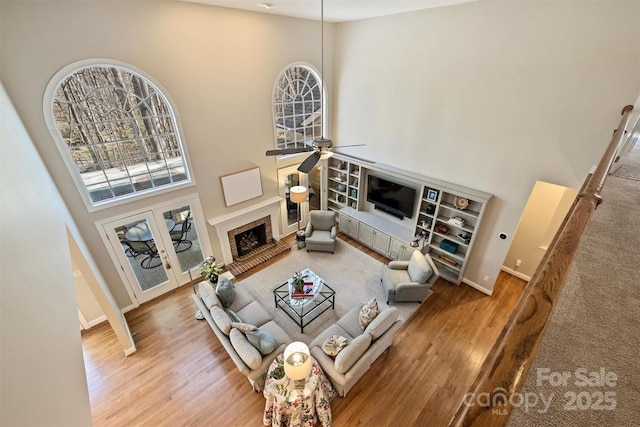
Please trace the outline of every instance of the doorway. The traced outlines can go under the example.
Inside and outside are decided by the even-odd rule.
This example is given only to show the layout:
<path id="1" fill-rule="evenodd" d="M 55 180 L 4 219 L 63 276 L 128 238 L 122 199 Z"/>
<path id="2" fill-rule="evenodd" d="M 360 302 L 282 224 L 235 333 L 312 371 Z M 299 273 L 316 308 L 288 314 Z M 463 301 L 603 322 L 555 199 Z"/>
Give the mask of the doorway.
<path id="1" fill-rule="evenodd" d="M 179 200 L 132 214 L 108 220 L 99 225 L 106 242 L 109 252 L 133 300 L 140 304 L 157 297 L 191 280 L 193 270 L 197 270 L 208 255 L 212 254 L 197 195 L 184 200 Z"/>
<path id="2" fill-rule="evenodd" d="M 298 227 L 298 209 L 300 213 L 300 225 L 303 229 L 306 219 L 308 202 L 304 202 L 299 205 L 290 201 L 290 189 L 295 186 L 305 186 L 308 190 L 308 179 L 307 174 L 302 173 L 297 170 L 297 165 L 293 166 L 286 167 L 278 170 L 278 186 L 279 194 L 283 199 L 281 206 L 281 212 L 282 234 L 287 235 L 296 232 Z"/>
<path id="3" fill-rule="evenodd" d="M 561 186 L 541 181 L 536 181 L 524 209 L 510 247 L 503 264 L 502 270 L 522 279 L 529 281 L 535 272 L 576 197 L 578 193 L 578 189 Z"/>

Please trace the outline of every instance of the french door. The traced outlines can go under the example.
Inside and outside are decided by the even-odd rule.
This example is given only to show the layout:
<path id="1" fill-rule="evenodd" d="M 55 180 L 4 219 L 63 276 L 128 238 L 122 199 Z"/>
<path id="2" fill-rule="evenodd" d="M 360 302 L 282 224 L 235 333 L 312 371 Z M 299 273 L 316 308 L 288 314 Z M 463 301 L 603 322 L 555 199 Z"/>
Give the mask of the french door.
<path id="1" fill-rule="evenodd" d="M 133 300 L 139 304 L 146 302 L 176 288 L 182 284 L 189 282 L 191 277 L 199 276 L 200 265 L 205 258 L 212 254 L 198 199 L 194 197 L 184 200 L 178 200 L 169 204 L 159 205 L 143 211 L 105 221 L 99 225 L 111 256 Z"/>

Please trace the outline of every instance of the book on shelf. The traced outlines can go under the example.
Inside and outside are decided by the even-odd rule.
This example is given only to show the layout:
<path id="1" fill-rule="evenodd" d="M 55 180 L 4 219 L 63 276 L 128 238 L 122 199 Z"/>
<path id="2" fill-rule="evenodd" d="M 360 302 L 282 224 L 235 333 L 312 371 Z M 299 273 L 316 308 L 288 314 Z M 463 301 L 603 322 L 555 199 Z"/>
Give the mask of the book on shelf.
<path id="1" fill-rule="evenodd" d="M 294 289 L 292 291 L 291 296 L 294 298 L 310 298 L 314 296 L 313 282 L 305 282 L 302 291 L 298 291 Z"/>

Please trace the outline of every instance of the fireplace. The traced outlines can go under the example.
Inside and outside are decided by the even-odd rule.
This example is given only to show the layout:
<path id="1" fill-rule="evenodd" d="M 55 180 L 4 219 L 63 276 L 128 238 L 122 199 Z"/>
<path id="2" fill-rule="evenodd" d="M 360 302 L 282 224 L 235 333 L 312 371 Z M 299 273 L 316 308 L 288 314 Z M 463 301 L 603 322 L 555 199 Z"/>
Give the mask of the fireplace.
<path id="1" fill-rule="evenodd" d="M 279 222 L 280 218 L 280 207 L 284 200 L 281 196 L 266 199 L 255 204 L 211 219 L 206 222 L 215 227 L 218 237 L 224 265 L 236 276 L 280 254 L 290 250 L 290 245 L 284 243 L 279 240 L 280 236 Z M 265 244 L 252 250 L 240 257 L 235 236 L 246 232 L 264 223 L 265 237 Z"/>
<path id="2" fill-rule="evenodd" d="M 234 261 L 240 261 L 245 259 L 263 248 L 274 244 L 270 216 L 265 216 L 228 231 L 228 239 Z"/>
<path id="3" fill-rule="evenodd" d="M 266 230 L 266 224 L 260 224 L 255 227 L 242 233 L 239 233 L 234 236 L 238 255 L 238 257 L 242 257 L 247 254 L 259 248 L 267 243 Z"/>

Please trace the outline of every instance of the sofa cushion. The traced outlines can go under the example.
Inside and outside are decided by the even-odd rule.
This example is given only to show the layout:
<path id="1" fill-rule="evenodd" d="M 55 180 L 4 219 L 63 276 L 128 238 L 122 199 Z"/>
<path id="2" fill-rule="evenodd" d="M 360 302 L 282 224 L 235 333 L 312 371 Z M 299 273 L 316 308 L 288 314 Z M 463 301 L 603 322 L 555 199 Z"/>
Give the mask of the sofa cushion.
<path id="1" fill-rule="evenodd" d="M 334 334 L 347 336 L 347 338 L 354 338 L 357 336 L 361 335 L 363 331 L 359 324 L 359 314 L 361 309 L 364 304 L 360 303 L 360 304 L 350 310 L 335 323 L 346 332 L 347 332 L 348 336 L 342 333 L 335 332 Z"/>
<path id="2" fill-rule="evenodd" d="M 249 331 L 256 331 L 258 328 L 256 326 L 246 323 L 232 322 L 231 324 L 231 328 L 235 328 L 246 334 Z"/>
<path id="3" fill-rule="evenodd" d="M 363 305 L 360 311 L 359 316 L 359 324 L 362 330 L 364 330 L 372 320 L 376 317 L 379 312 L 379 310 L 376 298 L 372 298 L 370 301 Z"/>
<path id="4" fill-rule="evenodd" d="M 338 373 L 344 374 L 356 363 L 369 347 L 371 343 L 371 335 L 365 333 L 355 338 L 341 351 L 337 355 L 335 359 L 335 368 Z"/>
<path id="5" fill-rule="evenodd" d="M 233 283 L 225 277 L 220 276 L 215 291 L 222 304 L 224 308 L 229 308 L 233 302 L 235 291 Z"/>
<path id="6" fill-rule="evenodd" d="M 260 367 L 262 362 L 262 356 L 258 350 L 250 343 L 245 335 L 237 329 L 233 328 L 229 335 L 232 346 L 238 355 L 247 366 L 251 369 L 256 369 Z"/>
<path id="7" fill-rule="evenodd" d="M 210 310 L 214 305 L 221 306 L 221 304 L 218 298 L 212 285 L 209 281 L 201 281 L 198 285 L 198 294 L 207 308 Z"/>
<path id="8" fill-rule="evenodd" d="M 346 346 L 348 342 L 346 337 L 341 336 L 337 335 L 332 335 L 323 342 L 322 349 L 328 356 L 334 357 Z"/>
<path id="9" fill-rule="evenodd" d="M 214 322 L 219 329 L 227 336 L 230 334 L 232 321 L 228 314 L 224 310 L 218 306 L 213 306 L 210 311 L 212 317 Z"/>
<path id="10" fill-rule="evenodd" d="M 433 273 L 433 271 L 430 266 L 427 260 L 422 253 L 418 251 L 414 251 L 410 259 L 409 264 L 407 270 L 409 276 L 412 282 L 419 283 L 425 283 Z"/>
<path id="11" fill-rule="evenodd" d="M 290 343 L 291 339 L 287 333 L 275 322 L 275 321 L 271 320 L 266 323 L 260 326 L 259 329 L 267 332 L 271 334 L 276 340 L 280 345 Z"/>
<path id="12" fill-rule="evenodd" d="M 369 333 L 374 341 L 384 334 L 395 322 L 399 316 L 399 311 L 396 307 L 392 307 L 384 310 L 379 313 L 369 324 L 365 329 L 365 333 Z"/>
<path id="13" fill-rule="evenodd" d="M 261 304 L 256 301 L 253 301 L 238 311 L 236 313 L 243 321 L 243 322 L 255 325 L 260 328 L 264 324 L 270 321 L 271 318 L 265 308 Z"/>
<path id="14" fill-rule="evenodd" d="M 277 349 L 279 345 L 277 341 L 274 336 L 267 332 L 262 330 L 257 330 L 255 331 L 249 331 L 245 334 L 249 342 L 263 355 L 267 355 L 271 353 Z"/>

